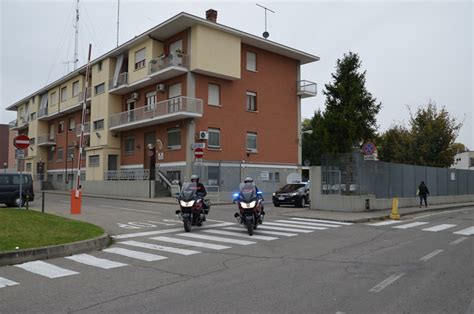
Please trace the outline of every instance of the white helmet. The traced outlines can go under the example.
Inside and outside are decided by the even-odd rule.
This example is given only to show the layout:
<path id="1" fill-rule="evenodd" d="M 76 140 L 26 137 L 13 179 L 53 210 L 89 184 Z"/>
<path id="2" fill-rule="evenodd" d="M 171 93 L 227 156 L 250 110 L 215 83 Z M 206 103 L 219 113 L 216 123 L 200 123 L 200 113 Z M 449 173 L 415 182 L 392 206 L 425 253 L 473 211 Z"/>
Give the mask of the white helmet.
<path id="1" fill-rule="evenodd" d="M 244 183 L 249 183 L 253 182 L 253 178 L 251 177 L 247 177 L 244 179 Z"/>
<path id="2" fill-rule="evenodd" d="M 195 174 L 194 173 L 191 177 L 191 182 L 195 182 L 192 180 L 196 180 L 194 181 L 199 182 L 199 176 Z"/>

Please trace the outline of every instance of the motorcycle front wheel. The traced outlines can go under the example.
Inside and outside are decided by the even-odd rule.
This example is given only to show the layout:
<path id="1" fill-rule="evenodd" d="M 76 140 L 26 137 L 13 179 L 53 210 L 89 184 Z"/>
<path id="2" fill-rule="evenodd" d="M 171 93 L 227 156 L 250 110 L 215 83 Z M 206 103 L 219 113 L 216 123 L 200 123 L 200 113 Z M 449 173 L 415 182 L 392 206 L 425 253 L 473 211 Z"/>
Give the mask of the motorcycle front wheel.
<path id="1" fill-rule="evenodd" d="M 184 226 L 184 230 L 187 232 L 190 232 L 192 227 L 192 224 L 191 219 L 184 219 L 183 222 Z"/>
<path id="2" fill-rule="evenodd" d="M 247 229 L 249 236 L 252 236 L 253 234 L 253 225 L 252 221 L 247 221 L 246 224 Z"/>

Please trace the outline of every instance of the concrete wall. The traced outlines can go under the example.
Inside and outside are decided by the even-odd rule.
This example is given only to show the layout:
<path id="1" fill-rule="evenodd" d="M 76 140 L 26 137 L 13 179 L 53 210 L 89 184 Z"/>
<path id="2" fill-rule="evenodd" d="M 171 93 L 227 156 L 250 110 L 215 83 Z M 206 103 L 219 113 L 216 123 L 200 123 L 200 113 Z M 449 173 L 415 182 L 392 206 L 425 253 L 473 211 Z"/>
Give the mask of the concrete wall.
<path id="1" fill-rule="evenodd" d="M 107 181 L 105 185 L 103 181 L 84 181 L 82 185 L 82 189 L 83 193 L 97 194 L 104 195 L 116 196 L 118 195 L 126 197 L 131 197 L 146 198 L 150 197 L 151 192 L 151 198 L 155 198 L 155 181 Z"/>
<path id="2" fill-rule="evenodd" d="M 390 209 L 392 206 L 392 199 L 376 199 L 375 195 L 355 195 L 351 196 L 343 195 L 321 195 L 321 167 L 310 167 L 310 174 L 311 185 L 310 196 L 310 209 L 317 210 L 325 210 L 349 212 L 360 212 L 370 210 L 377 210 Z M 428 205 L 446 204 L 459 203 L 474 202 L 474 195 L 452 195 L 450 196 L 438 196 L 428 197 Z M 399 208 L 419 206 L 419 197 L 408 197 L 406 198 L 399 198 Z M 368 202 L 369 209 L 365 208 Z"/>

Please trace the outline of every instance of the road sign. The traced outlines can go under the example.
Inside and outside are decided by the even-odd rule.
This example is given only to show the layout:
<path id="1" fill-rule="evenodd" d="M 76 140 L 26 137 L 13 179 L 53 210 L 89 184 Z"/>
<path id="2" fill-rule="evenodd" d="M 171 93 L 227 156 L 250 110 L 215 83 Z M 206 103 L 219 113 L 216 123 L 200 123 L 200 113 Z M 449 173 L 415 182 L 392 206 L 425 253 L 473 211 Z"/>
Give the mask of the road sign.
<path id="1" fill-rule="evenodd" d="M 205 143 L 203 142 L 201 143 L 192 143 L 191 146 L 192 149 L 200 148 L 204 149 L 205 147 Z"/>
<path id="2" fill-rule="evenodd" d="M 164 153 L 162 152 L 158 152 L 158 160 L 164 160 Z"/>
<path id="3" fill-rule="evenodd" d="M 199 148 L 195 148 L 194 153 L 195 158 L 198 159 L 202 159 L 204 155 L 204 153 L 203 149 L 198 147 Z"/>
<path id="4" fill-rule="evenodd" d="M 19 135 L 15 137 L 13 141 L 14 146 L 19 149 L 25 149 L 29 147 L 30 143 L 30 139 L 28 136 L 24 135 Z"/>
<path id="5" fill-rule="evenodd" d="M 375 152 L 376 148 L 375 144 L 371 143 L 372 142 L 368 142 L 363 145 L 362 150 L 365 155 L 371 155 Z"/>
<path id="6" fill-rule="evenodd" d="M 16 159 L 24 159 L 25 157 L 25 153 L 23 149 L 16 149 L 15 153 L 16 157 Z"/>

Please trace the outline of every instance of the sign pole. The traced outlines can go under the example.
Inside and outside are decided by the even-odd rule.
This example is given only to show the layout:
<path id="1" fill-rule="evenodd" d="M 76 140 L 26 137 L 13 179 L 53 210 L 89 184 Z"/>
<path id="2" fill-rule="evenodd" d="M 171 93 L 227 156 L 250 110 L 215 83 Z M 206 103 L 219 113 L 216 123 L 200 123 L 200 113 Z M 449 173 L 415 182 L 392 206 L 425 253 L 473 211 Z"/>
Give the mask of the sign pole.
<path id="1" fill-rule="evenodd" d="M 20 164 L 20 179 L 19 196 L 19 209 L 21 209 L 22 205 L 22 167 Z M 21 164 L 21 163 L 22 162 L 18 163 Z"/>
<path id="2" fill-rule="evenodd" d="M 24 150 L 28 148 L 30 144 L 30 139 L 28 136 L 24 135 L 18 135 L 13 139 L 13 143 L 17 150 L 16 152 L 18 161 L 20 176 L 19 199 L 19 203 L 18 206 L 20 210 L 22 207 L 22 173 L 24 165 L 22 161 L 24 160 L 25 151 Z"/>

